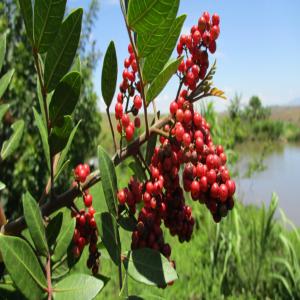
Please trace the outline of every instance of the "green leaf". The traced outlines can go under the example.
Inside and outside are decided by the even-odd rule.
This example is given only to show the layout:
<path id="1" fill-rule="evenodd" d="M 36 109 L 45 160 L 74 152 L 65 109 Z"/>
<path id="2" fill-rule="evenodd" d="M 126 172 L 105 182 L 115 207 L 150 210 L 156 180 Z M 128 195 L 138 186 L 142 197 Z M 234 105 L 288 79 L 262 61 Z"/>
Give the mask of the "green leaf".
<path id="1" fill-rule="evenodd" d="M 55 183 L 56 181 L 64 170 L 65 170 L 70 163 L 71 162 L 70 159 L 68 161 L 67 159 L 55 173 L 54 180 Z"/>
<path id="2" fill-rule="evenodd" d="M 23 294 L 26 298 L 34 300 L 39 300 L 43 298 L 44 289 L 47 287 L 47 282 L 39 263 L 38 260 L 30 246 L 23 240 L 17 237 L 5 236 L 0 233 L 0 248 L 6 268 L 11 276 L 15 284 L 18 288 Z"/>
<path id="3" fill-rule="evenodd" d="M 158 26 L 162 20 L 166 18 L 174 3 L 174 0 L 130 0 L 128 10 L 128 25 L 138 33 L 142 33 L 147 31 L 151 31 L 152 28 Z"/>
<path id="4" fill-rule="evenodd" d="M 115 217 L 116 217 L 117 213 L 117 203 L 116 194 L 118 189 L 117 186 L 117 179 L 114 165 L 108 154 L 106 152 L 100 145 L 98 148 L 98 150 L 99 168 L 102 179 L 102 185 L 106 201 L 107 206 L 110 213 Z"/>
<path id="5" fill-rule="evenodd" d="M 47 51 L 49 47 L 54 40 L 61 25 L 64 15 L 66 4 L 66 0 L 40 0 L 34 2 L 34 35 L 35 47 L 39 53 L 43 53 Z"/>
<path id="6" fill-rule="evenodd" d="M 38 100 L 40 108 L 42 115 L 42 119 L 45 127 L 47 127 L 47 121 L 45 111 L 43 98 L 41 90 L 40 82 L 38 78 L 37 80 L 37 92 Z M 47 96 L 47 100 L 49 95 L 50 96 L 52 94 L 48 94 Z M 47 110 L 48 108 L 48 100 L 47 102 Z"/>
<path id="7" fill-rule="evenodd" d="M 129 252 L 127 258 L 124 262 L 126 268 L 128 273 L 134 280 L 150 285 L 157 285 L 162 286 L 175 280 L 178 278 L 175 269 L 172 267 L 170 262 L 161 254 L 157 251 L 146 248 L 135 250 Z"/>
<path id="8" fill-rule="evenodd" d="M 50 103 L 49 110 L 51 125 L 54 126 L 66 115 L 70 115 L 72 114 L 79 99 L 81 86 L 81 81 L 82 81 L 80 73 L 76 72 L 71 72 L 65 75 L 56 88 L 53 95 Z"/>
<path id="9" fill-rule="evenodd" d="M 17 148 L 21 140 L 24 128 L 24 122 L 23 120 L 19 120 L 15 122 L 11 127 L 13 129 L 13 133 L 9 139 L 3 143 L 1 152 L 1 156 L 2 160 L 4 160 L 14 152 Z"/>
<path id="10" fill-rule="evenodd" d="M 164 68 L 153 81 L 149 88 L 147 92 L 146 99 L 147 105 L 148 105 L 159 95 L 171 78 L 176 72 L 183 58 L 184 57 L 181 57 L 177 59 L 172 59 L 166 64 Z"/>
<path id="11" fill-rule="evenodd" d="M 102 95 L 107 106 L 108 108 L 111 104 L 112 100 L 115 93 L 117 80 L 118 69 L 117 62 L 117 58 L 115 46 L 113 41 L 111 41 L 107 49 L 104 59 L 102 73 L 101 87 L 102 89 Z"/>
<path id="12" fill-rule="evenodd" d="M 64 164 L 65 164 L 65 160 L 70 149 L 71 145 L 81 121 L 79 121 L 75 127 L 73 129 L 70 135 L 66 146 L 61 153 L 57 166 L 57 172 L 56 177 L 60 171 L 61 173 L 61 170 Z"/>
<path id="13" fill-rule="evenodd" d="M 4 61 L 6 50 L 6 34 L 2 34 L 0 37 L 0 71 L 1 71 Z"/>
<path id="14" fill-rule="evenodd" d="M 164 40 L 170 29 L 170 24 L 172 24 L 177 14 L 179 6 L 179 0 L 173 0 L 172 7 L 169 12 L 166 18 L 161 19 L 161 21 L 159 25 L 151 27 L 151 30 L 143 33 L 139 33 L 137 37 L 137 43 L 136 41 L 138 52 L 138 56 L 142 58 L 147 56 L 151 54 L 156 49 L 160 47 Z"/>
<path id="15" fill-rule="evenodd" d="M 29 39 L 32 45 L 33 45 L 33 15 L 32 0 L 19 0 L 19 3 L 21 11 L 22 16 L 24 20 L 27 36 Z M 38 0 L 37 2 L 39 2 Z"/>
<path id="16" fill-rule="evenodd" d="M 169 33 L 165 37 L 163 43 L 161 43 L 159 48 L 158 48 L 147 57 L 144 64 L 142 74 L 143 72 L 144 80 L 149 83 L 152 82 L 155 77 L 159 74 L 169 59 L 173 51 L 181 31 L 184 22 L 187 15 L 182 15 L 174 20 L 173 24 L 170 25 L 170 29 Z"/>
<path id="17" fill-rule="evenodd" d="M 146 155 L 146 159 L 145 159 L 147 164 L 150 165 L 153 154 L 156 146 L 157 140 L 157 133 L 156 135 L 155 133 L 150 136 L 147 144 Z"/>
<path id="18" fill-rule="evenodd" d="M 42 143 L 43 148 L 47 164 L 48 168 L 49 172 L 50 170 L 50 154 L 48 140 L 48 135 L 47 130 L 44 125 L 42 118 L 38 113 L 34 107 L 33 108 L 34 115 L 35 121 L 37 126 L 41 137 Z"/>
<path id="19" fill-rule="evenodd" d="M 61 26 L 56 38 L 49 49 L 46 56 L 45 65 L 45 86 L 48 92 L 52 91 L 57 85 L 63 76 L 67 73 L 71 66 L 76 53 L 79 41 L 81 31 L 81 27 L 83 10 L 81 9 L 77 9 L 70 14 L 64 21 Z"/>
<path id="20" fill-rule="evenodd" d="M 102 241 L 110 256 L 113 261 L 118 266 L 121 262 L 120 257 L 121 259 L 121 252 L 120 245 L 118 242 L 118 232 L 117 223 L 115 219 L 110 213 L 106 212 L 102 213 L 99 213 L 95 214 L 95 218 L 100 236 Z"/>
<path id="21" fill-rule="evenodd" d="M 6 113 L 9 108 L 9 104 L 4 104 L 0 105 L 0 121 L 1 123 L 2 119 Z"/>
<path id="22" fill-rule="evenodd" d="M 71 68 L 71 72 L 77 72 L 81 73 L 81 65 L 80 56 L 78 55 L 75 59 Z"/>
<path id="23" fill-rule="evenodd" d="M 9 71 L 0 78 L 0 97 L 1 99 L 4 93 L 8 87 L 11 81 L 12 77 L 14 73 L 14 69 L 13 69 Z"/>
<path id="24" fill-rule="evenodd" d="M 48 247 L 46 239 L 45 230 L 42 217 L 39 206 L 35 199 L 33 198 L 29 192 L 27 192 L 23 197 L 22 201 L 23 203 L 23 207 L 25 220 L 29 230 L 31 236 L 36 248 L 38 252 L 46 256 L 48 255 Z"/>
<path id="25" fill-rule="evenodd" d="M 132 232 L 136 229 L 137 221 L 134 216 L 130 215 L 125 211 L 121 213 L 121 214 L 118 218 L 118 223 L 124 230 Z"/>
<path id="26" fill-rule="evenodd" d="M 0 180 L 0 191 L 4 189 L 5 189 L 6 185 L 2 182 Z"/>
<path id="27" fill-rule="evenodd" d="M 104 285 L 103 281 L 100 280 L 92 276 L 87 275 L 83 274 L 72 274 L 65 278 L 59 282 L 54 286 L 54 291 L 53 296 L 54 300 L 64 300 L 83 299 L 88 300 L 92 299 L 100 292 Z"/>
<path id="28" fill-rule="evenodd" d="M 50 152 L 52 156 L 58 153 L 63 150 L 66 146 L 73 128 L 73 122 L 71 117 L 69 116 L 64 116 L 62 124 L 59 126 L 55 126 L 51 131 L 49 139 L 50 148 Z"/>
<path id="29" fill-rule="evenodd" d="M 129 163 L 129 168 L 132 170 L 135 177 L 141 180 L 146 180 L 147 178 L 145 174 L 145 172 L 140 162 L 136 159 Z"/>
<path id="30" fill-rule="evenodd" d="M 56 244 L 56 241 L 60 232 L 63 220 L 63 214 L 60 210 L 55 216 L 51 217 L 51 219 L 47 227 L 46 228 L 46 236 L 49 247 L 52 248 L 52 245 Z"/>
<path id="31" fill-rule="evenodd" d="M 129 297 L 128 295 L 127 300 L 143 300 L 145 299 L 138 296 L 132 295 L 130 296 Z"/>
<path id="32" fill-rule="evenodd" d="M 57 238 L 57 243 L 52 257 L 53 261 L 59 261 L 67 252 L 67 250 L 72 240 L 75 228 L 76 223 L 76 219 L 74 218 L 68 218 L 65 213 L 64 216 L 63 221 L 59 235 Z M 70 212 L 68 212 L 69 214 L 70 216 Z"/>

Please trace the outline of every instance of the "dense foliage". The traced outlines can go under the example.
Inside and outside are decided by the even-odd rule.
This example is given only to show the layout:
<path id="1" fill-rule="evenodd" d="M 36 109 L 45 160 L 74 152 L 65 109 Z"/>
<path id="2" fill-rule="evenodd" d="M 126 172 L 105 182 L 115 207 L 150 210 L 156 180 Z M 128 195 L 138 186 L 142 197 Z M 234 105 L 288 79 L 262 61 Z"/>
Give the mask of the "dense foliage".
<path id="1" fill-rule="evenodd" d="M 2 299 L 98 299 L 102 298 L 149 299 L 148 289 L 136 286 L 136 282 L 151 286 L 154 293 L 174 298 L 200 298 L 207 299 L 233 296 L 240 297 L 299 297 L 299 260 L 290 238 L 299 240 L 297 231 L 290 235 L 284 227 L 275 222 L 274 215 L 278 203 L 274 194 L 269 210 L 234 208 L 235 183 L 230 176 L 226 161 L 233 156 L 221 145 L 227 138 L 219 125 L 212 104 L 200 113 L 194 103 L 210 96 L 225 98 L 224 93 L 212 85 L 212 80 L 216 70 L 216 63 L 211 64 L 209 54 L 215 53 L 220 32 L 220 17 L 204 12 L 188 34 L 180 34 L 186 15 L 177 16 L 180 0 L 120 1 L 129 40 L 129 56 L 124 62 L 124 69 L 115 107 L 116 127 L 112 121 L 110 110 L 117 84 L 118 65 L 114 41 L 109 44 L 104 58 L 101 85 L 115 153 L 111 158 L 103 146 L 99 144 L 97 153 L 93 152 L 99 129 L 99 116 L 96 111 L 96 98 L 90 78 L 97 56 L 94 47 L 85 48 L 95 16 L 98 1 L 92 1 L 89 12 L 84 15 L 81 8 L 66 13 L 66 0 L 42 1 L 20 0 L 17 4 L 9 0 L 8 7 L 18 21 L 8 25 L 13 28 L 17 24 L 21 33 L 14 32 L 16 40 L 20 41 L 22 60 L 18 61 L 15 70 L 11 69 L 9 52 L 14 53 L 14 38 L 7 42 L 7 34 L 0 35 L 0 70 L 7 57 L 10 64 L 4 66 L 0 82 L 0 118 L 4 123 L 0 156 L 1 172 L 0 191 L 8 198 L 10 192 L 18 202 L 22 198 L 22 217 L 8 221 L 4 209 L 0 206 L 0 258 L 1 262 L 0 289 Z M 170 107 L 170 113 L 162 118 L 156 110 L 156 99 L 174 74 L 178 76 L 178 89 Z M 264 120 L 269 116 L 258 98 L 253 97 L 244 113 L 249 123 Z M 19 98 L 11 109 L 5 97 L 18 97 L 23 93 L 26 105 L 19 107 Z M 97 155 L 99 170 L 93 170 L 83 159 L 92 155 Z M 233 120 L 239 119 L 241 111 L 237 102 L 230 115 Z M 149 105 L 153 105 L 155 114 L 151 122 L 148 112 Z M 25 177 L 21 184 L 13 179 L 20 173 Z M 184 242 L 195 243 L 198 253 L 194 254 L 191 246 Z M 72 184 L 65 184 L 64 174 L 72 178 Z M 26 159 L 30 160 L 35 169 L 28 170 Z M 199 203 L 208 209 L 211 216 L 199 208 Z M 175 47 L 178 55 L 175 59 L 170 58 Z M 29 69 L 22 69 L 24 58 Z M 179 244 L 171 241 L 174 236 L 178 237 Z M 30 187 L 29 175 L 36 188 Z M 290 256 L 285 260 L 281 258 L 287 252 Z M 26 93 L 29 78 L 32 85 Z M 137 116 L 142 109 L 144 113 L 143 118 Z M 83 68 L 78 50 L 85 63 Z M 188 282 L 193 289 L 185 287 Z M 140 135 L 141 127 L 146 131 Z M 82 31 L 83 22 L 87 27 Z"/>
<path id="2" fill-rule="evenodd" d="M 0 126 L 0 145 L 10 134 L 10 125 L 17 119 L 21 118 L 25 121 L 24 134 L 20 146 L 11 158 L 1 163 L 0 174 L 0 180 L 6 182 L 8 187 L 2 194 L 2 200 L 8 217 L 19 215 L 22 210 L 21 204 L 19 200 L 25 190 L 29 190 L 36 198 L 42 193 L 48 178 L 48 174 L 42 166 L 46 164 L 39 135 L 35 125 L 32 107 L 36 107 L 38 111 L 37 78 L 30 43 L 26 35 L 24 23 L 16 0 L 6 0 L 0 4 L 0 34 L 6 33 L 6 54 L 0 76 L 4 74 L 9 70 L 14 69 L 14 74 L 10 86 L 1 99 L 1 103 L 9 104 L 9 109 L 4 116 Z M 99 54 L 95 47 L 95 41 L 91 41 L 91 30 L 98 11 L 98 0 L 92 0 L 88 10 L 84 15 L 81 43 L 77 53 L 81 58 L 81 71 L 83 75 L 83 86 L 80 99 L 77 104 L 73 116 L 76 123 L 82 120 L 73 143 L 70 150 L 70 165 L 59 179 L 58 191 L 62 190 L 70 177 L 71 166 L 79 162 L 90 158 L 95 153 L 100 130 L 100 116 L 97 112 L 97 100 L 92 81 L 92 74 Z"/>

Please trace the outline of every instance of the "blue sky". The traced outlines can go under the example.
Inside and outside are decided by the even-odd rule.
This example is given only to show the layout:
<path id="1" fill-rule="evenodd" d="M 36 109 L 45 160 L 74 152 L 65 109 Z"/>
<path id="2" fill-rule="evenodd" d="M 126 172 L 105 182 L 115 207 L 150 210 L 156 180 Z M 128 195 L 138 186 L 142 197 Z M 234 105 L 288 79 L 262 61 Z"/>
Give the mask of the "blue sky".
<path id="1" fill-rule="evenodd" d="M 188 14 L 183 29 L 186 33 L 192 25 L 196 23 L 202 12 L 206 10 L 212 13 L 217 12 L 221 18 L 221 33 L 217 46 L 216 58 L 218 66 L 214 81 L 217 87 L 225 91 L 229 99 L 237 92 L 242 94 L 245 104 L 251 95 L 258 94 L 266 105 L 281 105 L 288 104 L 294 99 L 300 97 L 300 16 L 300 0 L 228 0 L 224 1 L 210 0 L 181 0 L 179 14 Z M 122 18 L 118 0 L 100 0 L 100 9 L 97 22 L 93 31 L 93 36 L 97 41 L 97 46 L 103 54 L 110 41 L 114 40 L 116 45 L 119 65 L 122 69 L 123 61 L 127 54 L 128 37 L 124 26 L 124 22 Z M 174 79 L 164 91 L 157 101 L 158 107 L 165 112 L 168 108 L 168 104 L 173 98 L 176 91 L 176 79 Z M 100 88 L 102 63 L 102 58 L 98 64 L 94 76 L 94 80 L 97 93 L 101 99 L 101 92 Z M 81 6 L 86 7 L 89 1 L 85 0 L 70 0 L 69 5 L 73 8 Z M 218 109 L 224 109 L 227 104 L 222 100 L 216 100 Z M 103 104 L 101 100 L 99 105 L 103 110 Z"/>

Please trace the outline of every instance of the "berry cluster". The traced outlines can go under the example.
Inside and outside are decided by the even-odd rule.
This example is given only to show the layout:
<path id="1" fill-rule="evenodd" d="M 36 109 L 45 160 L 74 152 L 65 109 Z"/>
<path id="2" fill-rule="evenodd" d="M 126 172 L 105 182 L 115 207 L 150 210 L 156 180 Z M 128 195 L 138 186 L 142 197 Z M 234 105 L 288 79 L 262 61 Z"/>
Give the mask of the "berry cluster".
<path id="1" fill-rule="evenodd" d="M 220 32 L 220 20 L 219 16 L 215 13 L 211 18 L 208 12 L 204 12 L 198 21 L 198 25 L 194 25 L 191 29 L 189 36 L 185 34 L 181 35 L 180 40 L 177 46 L 177 51 L 179 56 L 182 55 L 183 51 L 187 54 L 189 51 L 190 55 L 184 62 L 184 59 L 178 67 L 178 71 L 183 75 L 184 81 L 185 86 L 188 86 L 193 91 L 196 87 L 196 86 L 200 79 L 204 79 L 206 73 L 209 66 L 208 53 L 207 49 L 213 54 L 216 50 L 216 41 L 219 36 Z"/>
<path id="2" fill-rule="evenodd" d="M 119 121 L 117 125 L 117 129 L 120 134 L 124 133 L 127 141 L 131 141 L 134 135 L 135 129 L 140 127 L 140 119 L 137 115 L 142 106 L 142 99 L 140 95 L 140 81 L 136 80 L 138 68 L 137 63 L 133 49 L 132 45 L 129 43 L 128 50 L 129 54 L 129 58 L 126 58 L 124 62 L 123 80 L 120 86 L 120 92 L 117 97 L 117 102 L 115 106 L 115 118 Z M 129 115 L 131 112 L 134 117 L 134 122 L 132 122 Z M 131 98 L 133 98 L 133 102 L 129 108 Z M 136 90 L 138 93 L 135 95 Z"/>
<path id="3" fill-rule="evenodd" d="M 203 116 L 194 111 L 193 104 L 188 101 L 186 97 L 188 91 L 184 90 L 180 93 L 180 97 L 170 105 L 170 111 L 176 122 L 174 127 L 171 131 L 171 134 L 178 144 L 179 143 L 182 150 L 182 160 L 185 164 L 183 172 L 183 184 L 185 191 L 191 192 L 192 199 L 205 203 L 210 210 L 215 221 L 219 222 L 221 218 L 227 215 L 228 210 L 233 208 L 233 195 L 235 191 L 235 183 L 230 178 L 229 172 L 225 165 L 227 158 L 221 145 L 214 146 L 210 132 L 210 127 Z"/>
<path id="4" fill-rule="evenodd" d="M 97 274 L 99 269 L 99 260 L 100 254 L 97 248 L 97 244 L 98 238 L 96 222 L 94 218 L 95 210 L 92 205 L 93 197 L 88 191 L 84 191 L 82 195 L 85 208 L 72 214 L 73 217 L 76 217 L 76 226 L 73 237 L 73 254 L 75 258 L 78 258 L 81 254 L 85 246 L 89 244 L 89 257 L 87 261 L 87 267 L 92 269 L 93 274 Z M 87 164 L 81 165 L 81 164 L 76 167 L 74 172 L 77 183 L 79 186 L 79 182 L 85 182 L 86 178 L 90 173 L 90 169 Z"/>
<path id="5" fill-rule="evenodd" d="M 227 159 L 222 146 L 214 146 L 210 130 L 210 126 L 202 115 L 194 111 L 193 101 L 188 98 L 196 87 L 199 81 L 205 77 L 209 65 L 208 56 L 208 50 L 213 54 L 216 49 L 216 40 L 220 34 L 219 23 L 219 16 L 214 14 L 211 19 L 209 13 L 204 13 L 199 20 L 198 25 L 192 27 L 190 35 L 182 35 L 177 48 L 179 56 L 185 51 L 187 57 L 180 65 L 178 71 L 182 73 L 181 80 L 189 88 L 180 91 L 178 97 L 170 105 L 170 113 L 173 120 L 163 128 L 164 133 L 160 137 L 160 145 L 155 148 L 148 170 L 150 179 L 142 183 L 132 178 L 127 188 L 118 191 L 118 199 L 121 206 L 127 205 L 131 213 L 135 213 L 137 209 L 136 204 L 141 203 L 140 209 L 138 213 L 138 223 L 132 234 L 132 249 L 147 247 L 158 250 L 170 260 L 171 246 L 165 242 L 161 225 L 165 225 L 173 236 L 178 236 L 180 242 L 190 241 L 195 222 L 192 216 L 192 209 L 185 203 L 184 192 L 191 192 L 191 198 L 205 204 L 212 214 L 214 221 L 218 222 L 234 207 L 233 195 L 235 191 L 235 183 L 230 178 L 229 172 L 225 165 Z M 181 167 L 183 170 L 181 179 L 180 172 Z"/>

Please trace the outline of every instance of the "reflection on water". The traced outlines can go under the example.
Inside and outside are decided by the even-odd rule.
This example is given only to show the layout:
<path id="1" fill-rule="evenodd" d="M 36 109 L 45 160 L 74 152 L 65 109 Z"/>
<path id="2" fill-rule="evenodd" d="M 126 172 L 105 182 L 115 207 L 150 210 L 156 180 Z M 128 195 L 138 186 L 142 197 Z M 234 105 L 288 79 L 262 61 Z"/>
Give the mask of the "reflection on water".
<path id="1" fill-rule="evenodd" d="M 299 172 L 300 168 L 300 145 L 293 145 L 289 144 L 285 146 L 278 147 L 273 151 L 266 154 L 263 160 L 264 164 L 267 168 L 261 172 L 254 172 L 250 178 L 245 178 L 244 175 L 248 172 L 249 163 L 255 160 L 259 161 L 262 151 L 257 145 L 248 145 L 239 150 L 241 160 L 238 163 L 237 168 L 239 175 L 236 179 L 239 199 L 246 203 L 260 204 L 264 202 L 268 205 L 271 198 L 272 192 L 276 192 L 279 197 L 279 207 L 281 207 L 287 215 L 295 224 L 300 225 L 300 176 Z"/>

